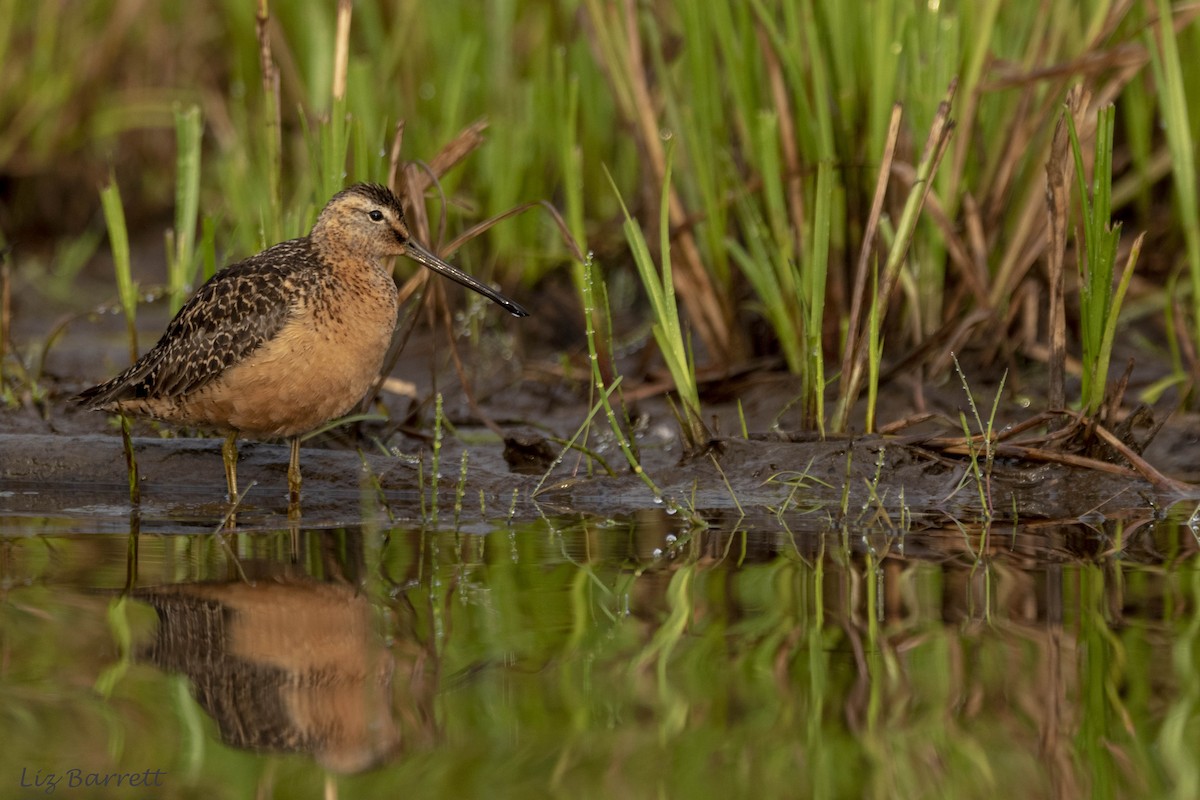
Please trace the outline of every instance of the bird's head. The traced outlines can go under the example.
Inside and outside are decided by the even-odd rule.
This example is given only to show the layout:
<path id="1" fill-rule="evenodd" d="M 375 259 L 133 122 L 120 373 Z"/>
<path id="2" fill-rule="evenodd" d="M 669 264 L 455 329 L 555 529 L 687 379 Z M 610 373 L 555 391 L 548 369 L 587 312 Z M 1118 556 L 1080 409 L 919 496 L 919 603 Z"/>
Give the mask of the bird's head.
<path id="1" fill-rule="evenodd" d="M 422 265 L 463 285 L 494 301 L 515 316 L 526 316 L 528 312 L 522 307 L 485 284 L 432 254 L 414 239 L 406 223 L 400 201 L 388 188 L 379 184 L 361 183 L 351 186 L 335 195 L 323 209 L 313 229 L 312 237 L 326 246 L 341 248 L 356 256 L 377 260 L 399 255 L 405 255 Z"/>

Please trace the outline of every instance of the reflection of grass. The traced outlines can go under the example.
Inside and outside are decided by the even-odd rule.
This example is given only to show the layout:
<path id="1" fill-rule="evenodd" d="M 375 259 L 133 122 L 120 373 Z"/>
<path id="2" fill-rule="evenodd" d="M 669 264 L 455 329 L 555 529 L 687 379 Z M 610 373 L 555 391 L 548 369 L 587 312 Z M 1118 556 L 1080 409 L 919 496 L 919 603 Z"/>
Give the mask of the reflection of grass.
<path id="1" fill-rule="evenodd" d="M 1166 769 L 1177 790 L 1178 797 L 1200 794 L 1200 766 L 1194 756 L 1194 745 L 1200 732 L 1200 683 L 1193 679 L 1179 680 L 1177 693 L 1167 713 L 1156 743 L 1162 748 Z M 1190 618 L 1182 615 L 1173 621 L 1180 626 L 1171 648 L 1171 658 L 1174 674 L 1178 677 L 1189 672 L 1194 676 L 1200 663 L 1200 594 L 1200 569 L 1178 572 L 1172 576 L 1178 594 L 1188 599 Z M 1151 698 L 1144 689 L 1138 696 L 1143 705 L 1137 710 L 1142 711 Z M 1137 656 L 1145 652 L 1144 646 L 1137 651 Z"/>
<path id="2" fill-rule="evenodd" d="M 1128 551 L 1077 558 L 1072 543 L 1119 537 L 1120 523 L 1047 531 L 1055 564 L 1031 566 L 1025 542 L 994 543 L 982 570 L 954 535 L 933 536 L 921 558 L 902 554 L 877 532 L 772 536 L 761 532 L 689 531 L 667 514 L 643 514 L 636 519 L 602 520 L 556 517 L 464 537 L 447 526 L 207 536 L 144 536 L 140 544 L 140 585 L 237 581 L 236 561 L 252 553 L 256 564 L 366 585 L 385 666 L 388 712 L 403 729 L 405 750 L 376 771 L 338 778 L 342 796 L 371 797 L 403 784 L 414 798 L 471 795 L 673 797 L 791 796 L 799 786 L 837 797 L 992 797 L 1017 784 L 1030 796 L 1166 796 L 1191 792 L 1198 775 L 1194 756 L 1199 590 L 1195 539 L 1181 518 L 1142 530 L 1155 555 L 1130 538 Z M 168 797 L 300 793 L 321 781 L 322 771 L 303 755 L 250 754 L 221 745 L 185 680 L 157 671 L 135 656 L 159 622 L 150 607 L 111 598 L 127 582 L 127 535 L 17 537 L 5 543 L 5 593 L 0 615 L 6 666 L 0 694 L 9 745 L 0 754 L 4 774 L 61 763 L 103 770 L 166 769 Z M 673 534 L 687 534 L 688 543 L 657 559 L 652 552 Z"/>
<path id="3" fill-rule="evenodd" d="M 140 476 L 137 465 L 135 449 L 132 440 L 130 420 L 126 413 L 119 414 L 120 422 L 123 452 L 126 464 L 130 502 L 136 508 L 140 502 Z M 232 502 L 237 498 L 231 498 Z"/>

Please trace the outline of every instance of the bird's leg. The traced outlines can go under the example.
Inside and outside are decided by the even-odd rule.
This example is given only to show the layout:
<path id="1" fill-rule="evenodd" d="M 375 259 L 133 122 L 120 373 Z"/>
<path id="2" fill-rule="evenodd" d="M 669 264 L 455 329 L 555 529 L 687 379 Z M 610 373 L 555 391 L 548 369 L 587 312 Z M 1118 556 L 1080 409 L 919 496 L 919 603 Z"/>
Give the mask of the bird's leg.
<path id="1" fill-rule="evenodd" d="M 230 432 L 226 437 L 222 447 L 222 453 L 227 485 L 228 495 L 230 503 L 237 502 L 237 485 L 236 470 L 238 454 L 236 442 L 237 432 Z"/>
<path id="2" fill-rule="evenodd" d="M 288 472 L 289 498 L 289 506 L 298 506 L 300 499 L 301 480 L 300 465 L 300 436 L 291 438 L 291 448 Z"/>

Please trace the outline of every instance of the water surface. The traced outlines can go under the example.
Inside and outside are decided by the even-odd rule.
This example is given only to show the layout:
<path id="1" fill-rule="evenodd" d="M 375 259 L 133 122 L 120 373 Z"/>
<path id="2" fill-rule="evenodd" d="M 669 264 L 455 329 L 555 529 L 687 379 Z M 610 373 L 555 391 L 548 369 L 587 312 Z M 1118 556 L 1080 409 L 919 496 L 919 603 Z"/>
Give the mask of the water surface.
<path id="1" fill-rule="evenodd" d="M 902 534 L 885 530 L 788 526 L 786 517 L 745 531 L 733 520 L 701 528 L 656 510 L 612 519 L 566 516 L 513 524 L 500 520 L 463 530 L 375 526 L 221 534 L 148 534 L 64 532 L 52 520 L 0 519 L 0 684 L 6 745 L 0 753 L 0 797 L 397 797 L 911 797 L 1200 796 L 1200 583 L 1196 537 L 1184 518 L 980 530 L 963 526 Z"/>

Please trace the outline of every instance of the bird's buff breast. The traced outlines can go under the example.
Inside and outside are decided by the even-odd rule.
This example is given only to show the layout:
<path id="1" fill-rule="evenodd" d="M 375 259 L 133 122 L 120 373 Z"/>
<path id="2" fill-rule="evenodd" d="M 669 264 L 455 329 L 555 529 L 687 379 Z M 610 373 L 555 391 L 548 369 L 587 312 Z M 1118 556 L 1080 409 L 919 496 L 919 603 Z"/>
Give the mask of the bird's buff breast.
<path id="1" fill-rule="evenodd" d="M 334 319 L 304 310 L 262 348 L 185 401 L 192 420 L 206 419 L 216 427 L 231 429 L 257 437 L 288 437 L 305 433 L 351 411 L 375 382 L 390 344 L 396 317 L 395 299 L 381 298 L 381 302 L 358 308 L 352 319 Z"/>

